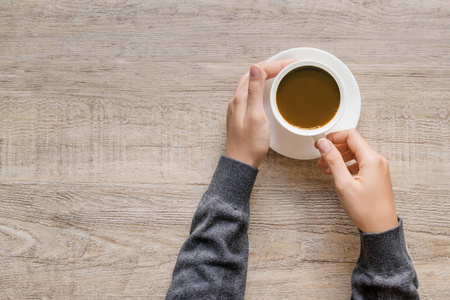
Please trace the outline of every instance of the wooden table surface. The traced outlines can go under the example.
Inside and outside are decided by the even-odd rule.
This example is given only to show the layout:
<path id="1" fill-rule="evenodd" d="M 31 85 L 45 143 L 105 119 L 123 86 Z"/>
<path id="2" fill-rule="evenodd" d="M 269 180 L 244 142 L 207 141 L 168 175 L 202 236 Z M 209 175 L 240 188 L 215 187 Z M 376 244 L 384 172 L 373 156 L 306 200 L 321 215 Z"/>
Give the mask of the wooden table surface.
<path id="1" fill-rule="evenodd" d="M 362 97 L 362 111 L 358 129 L 374 149 L 390 160 L 398 214 L 404 218 L 407 246 L 419 276 L 422 299 L 450 299 L 450 142 L 449 120 L 450 78 L 450 5 L 449 1 L 346 1 L 261 1 L 83 0 L 15 1 L 4 0 L 0 2 L 0 299 L 163 299 L 180 246 L 187 237 L 192 216 L 203 193 L 207 187 L 226 142 L 225 112 L 238 79 L 253 64 L 286 49 L 305 46 L 323 49 L 335 55 L 348 65 L 358 81 Z M 359 236 L 339 205 L 332 181 L 316 167 L 316 161 L 296 161 L 270 151 L 260 170 L 251 199 L 250 252 L 246 299 L 349 299 L 351 274 L 359 253 Z"/>

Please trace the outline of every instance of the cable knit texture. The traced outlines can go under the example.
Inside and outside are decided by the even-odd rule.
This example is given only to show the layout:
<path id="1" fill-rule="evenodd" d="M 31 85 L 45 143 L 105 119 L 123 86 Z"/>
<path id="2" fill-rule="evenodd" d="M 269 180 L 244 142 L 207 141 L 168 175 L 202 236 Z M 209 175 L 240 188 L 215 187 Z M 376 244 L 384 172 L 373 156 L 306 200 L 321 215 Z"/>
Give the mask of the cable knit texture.
<path id="1" fill-rule="evenodd" d="M 166 299 L 243 299 L 245 291 L 248 255 L 249 198 L 258 172 L 256 168 L 225 156 L 221 156 L 210 185 L 202 198 L 193 218 L 190 235 L 180 250 L 173 273 L 172 282 L 167 293 Z M 407 253 L 404 240 L 402 220 L 399 218 L 399 226 L 386 232 L 375 234 L 360 233 L 361 239 L 361 254 L 352 276 L 352 299 L 418 299 L 417 287 L 418 287 L 417 277 L 410 258 Z"/>

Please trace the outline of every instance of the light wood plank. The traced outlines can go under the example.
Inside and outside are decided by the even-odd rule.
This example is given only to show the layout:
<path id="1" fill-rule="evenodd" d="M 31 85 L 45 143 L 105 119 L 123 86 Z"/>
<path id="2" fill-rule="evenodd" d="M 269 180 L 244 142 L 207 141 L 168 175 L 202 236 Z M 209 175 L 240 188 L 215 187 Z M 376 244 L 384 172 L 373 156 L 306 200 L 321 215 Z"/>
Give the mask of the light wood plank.
<path id="1" fill-rule="evenodd" d="M 170 282 L 170 276 L 178 251 L 188 234 L 191 218 L 206 186 L 166 185 L 52 184 L 0 184 L 0 192 L 3 208 L 0 215 L 1 271 L 4 292 L 13 294 L 20 291 L 24 298 L 50 294 L 61 297 L 66 293 L 70 296 L 140 296 L 163 295 Z M 349 277 L 359 254 L 359 239 L 356 230 L 340 207 L 331 187 L 304 189 L 256 188 L 252 198 L 251 209 L 249 279 L 249 298 L 284 296 L 288 293 L 294 295 L 317 295 L 326 298 L 335 293 L 344 296 L 348 295 Z M 400 213 L 405 219 L 405 227 L 409 252 L 415 263 L 424 267 L 418 271 L 422 286 L 450 277 L 450 264 L 448 260 L 450 243 L 448 218 L 434 219 L 430 217 L 437 210 L 448 216 L 450 207 L 432 204 L 446 195 L 437 192 L 433 195 L 417 199 L 429 212 L 411 210 L 409 201 L 397 201 Z M 328 281 L 326 291 L 318 293 L 319 284 Z M 435 266 L 438 262 L 441 268 L 437 270 L 423 268 L 428 265 Z M 23 284 L 17 286 L 18 277 Z M 436 295 L 432 289 L 428 295 Z"/>

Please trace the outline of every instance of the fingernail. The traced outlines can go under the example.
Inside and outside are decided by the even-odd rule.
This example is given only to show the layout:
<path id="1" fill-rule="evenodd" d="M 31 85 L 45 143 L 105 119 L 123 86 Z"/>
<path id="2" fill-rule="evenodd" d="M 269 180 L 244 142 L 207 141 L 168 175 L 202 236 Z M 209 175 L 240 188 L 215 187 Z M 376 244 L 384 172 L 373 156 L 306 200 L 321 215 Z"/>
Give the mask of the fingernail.
<path id="1" fill-rule="evenodd" d="M 251 66 L 250 71 L 250 79 L 254 79 L 259 77 L 260 73 L 258 67 L 254 66 Z"/>
<path id="2" fill-rule="evenodd" d="M 331 148 L 331 147 L 328 140 L 324 138 L 320 138 L 317 143 L 318 145 L 319 151 L 323 154 L 327 153 Z"/>

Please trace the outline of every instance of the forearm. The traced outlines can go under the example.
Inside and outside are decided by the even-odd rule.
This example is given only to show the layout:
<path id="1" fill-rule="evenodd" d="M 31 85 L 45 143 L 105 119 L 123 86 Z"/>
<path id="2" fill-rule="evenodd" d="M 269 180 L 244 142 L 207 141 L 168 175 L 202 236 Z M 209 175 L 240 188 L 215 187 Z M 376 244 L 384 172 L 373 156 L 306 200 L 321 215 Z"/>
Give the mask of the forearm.
<path id="1" fill-rule="evenodd" d="M 248 239 L 247 232 L 249 221 L 249 200 L 251 192 L 257 173 L 257 169 L 229 158 L 222 155 L 208 190 L 204 194 L 192 221 L 190 235 L 181 248 L 173 273 L 172 283 L 168 291 L 166 299 L 193 299 L 200 298 L 223 299 L 243 299 L 245 290 L 248 254 Z"/>
<path id="2" fill-rule="evenodd" d="M 381 233 L 372 234 L 360 233 L 361 241 L 361 253 L 352 275 L 352 299 L 419 299 L 417 275 L 407 251 L 404 238 L 402 219 L 399 218 L 399 226 Z"/>

